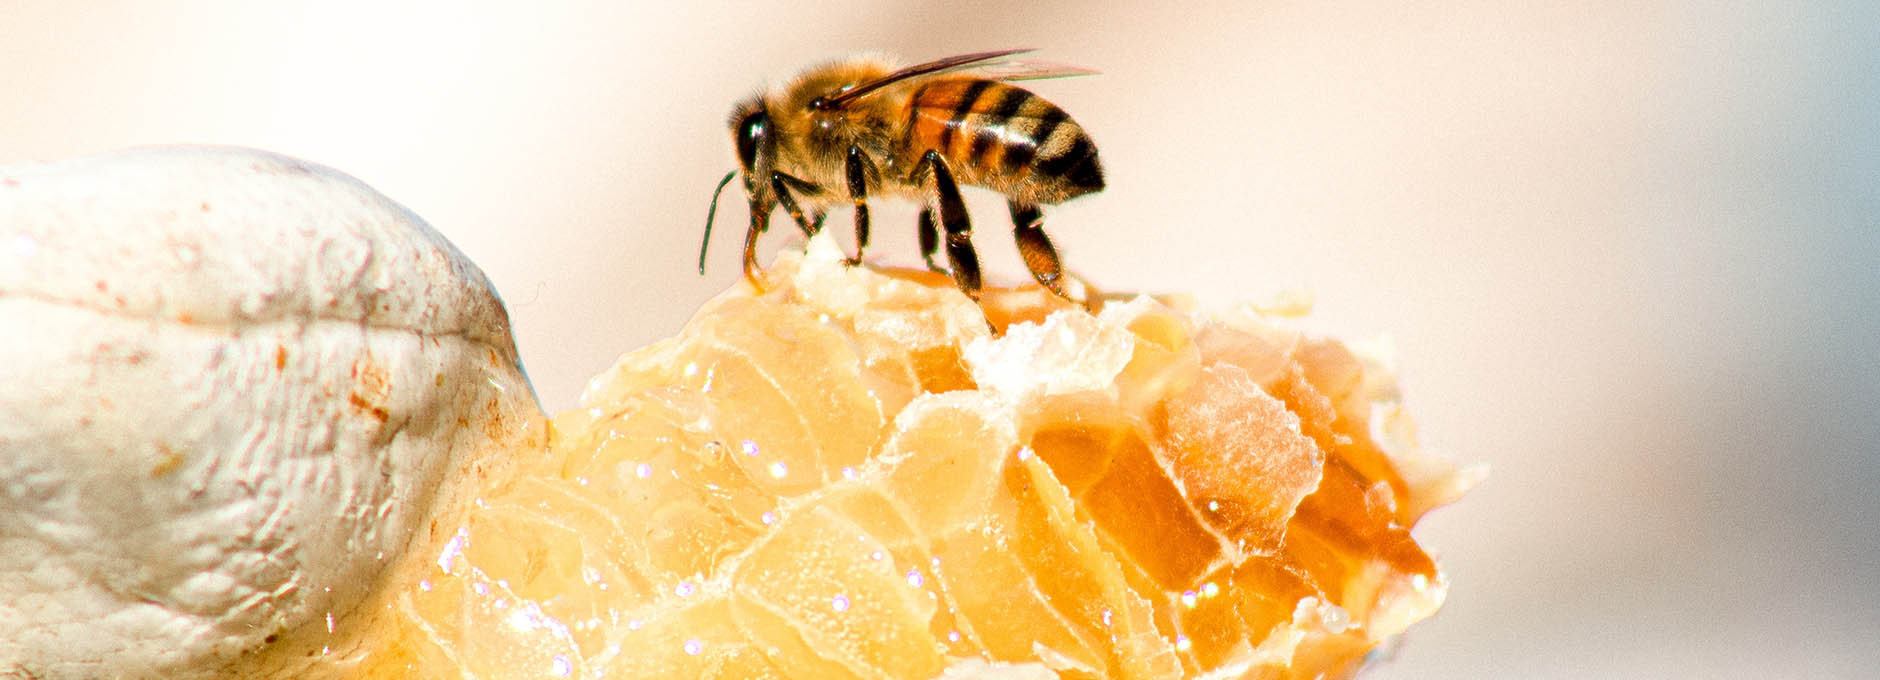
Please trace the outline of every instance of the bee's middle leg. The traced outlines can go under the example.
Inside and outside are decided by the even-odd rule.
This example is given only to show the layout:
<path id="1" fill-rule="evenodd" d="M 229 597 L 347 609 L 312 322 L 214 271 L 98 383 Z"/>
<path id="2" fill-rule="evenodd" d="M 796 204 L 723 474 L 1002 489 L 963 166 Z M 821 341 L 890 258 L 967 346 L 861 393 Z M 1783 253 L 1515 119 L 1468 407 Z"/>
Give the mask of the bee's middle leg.
<path id="1" fill-rule="evenodd" d="M 944 159 L 935 151 L 930 150 L 921 158 L 921 164 L 931 169 L 935 187 L 941 225 L 945 231 L 945 243 L 952 276 L 960 289 L 976 301 L 979 297 L 982 287 L 981 273 L 976 252 L 971 243 L 971 223 L 956 183 Z"/>
<path id="2" fill-rule="evenodd" d="M 853 202 L 857 251 L 854 256 L 845 261 L 852 266 L 860 264 L 864 250 L 868 244 L 870 233 L 870 215 L 867 200 L 866 165 L 868 161 L 859 146 L 851 145 L 848 150 L 845 166 L 847 188 Z"/>
<path id="3" fill-rule="evenodd" d="M 940 272 L 948 271 L 936 264 L 934 257 L 938 251 L 939 243 L 938 229 L 932 207 L 923 207 L 919 214 L 918 221 L 918 235 L 921 252 L 929 271 Z"/>

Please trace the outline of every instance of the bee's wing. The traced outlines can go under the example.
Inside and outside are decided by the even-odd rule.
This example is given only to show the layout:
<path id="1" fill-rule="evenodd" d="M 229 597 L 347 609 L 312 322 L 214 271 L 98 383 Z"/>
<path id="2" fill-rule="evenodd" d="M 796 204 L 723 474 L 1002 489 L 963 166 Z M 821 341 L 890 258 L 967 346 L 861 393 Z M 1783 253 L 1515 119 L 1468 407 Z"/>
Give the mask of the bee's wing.
<path id="1" fill-rule="evenodd" d="M 1059 63 L 1022 60 L 990 62 L 964 69 L 974 75 L 994 80 L 1007 81 L 1036 80 L 1100 74 L 1097 70 Z"/>
<path id="2" fill-rule="evenodd" d="M 1093 74 L 1091 70 L 1041 62 L 1013 61 L 998 61 L 1005 57 L 1033 51 L 1034 47 L 964 54 L 940 59 L 904 68 L 872 81 L 864 83 L 824 98 L 823 105 L 832 108 L 864 96 L 886 86 L 914 78 L 949 72 L 970 71 L 983 77 L 998 80 L 1025 80 Z"/>

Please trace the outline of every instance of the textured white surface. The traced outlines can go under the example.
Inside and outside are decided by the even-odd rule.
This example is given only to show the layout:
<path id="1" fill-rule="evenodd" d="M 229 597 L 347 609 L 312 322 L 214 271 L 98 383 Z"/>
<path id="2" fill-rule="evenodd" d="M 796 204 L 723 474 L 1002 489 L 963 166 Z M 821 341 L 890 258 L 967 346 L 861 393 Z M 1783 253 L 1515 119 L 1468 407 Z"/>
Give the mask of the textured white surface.
<path id="1" fill-rule="evenodd" d="M 1015 323 L 999 338 L 983 337 L 966 344 L 961 357 L 971 369 L 975 383 L 1008 399 L 1019 400 L 1029 397 L 1108 389 L 1130 359 L 1135 340 L 1123 324 L 1101 324 L 1089 315 L 1054 312 L 1041 323 Z M 1143 306 L 1131 303 L 1130 310 L 1138 310 Z"/>
<path id="2" fill-rule="evenodd" d="M 325 168 L 262 152 L 222 147 L 137 150 L 62 162 L 0 168 L 0 677 L 176 677 L 258 671 L 229 663 L 268 639 L 319 649 L 332 619 L 357 605 L 377 575 L 424 535 L 416 531 L 471 467 L 540 412 L 517 359 L 505 310 L 482 273 L 422 220 L 355 180 Z"/>

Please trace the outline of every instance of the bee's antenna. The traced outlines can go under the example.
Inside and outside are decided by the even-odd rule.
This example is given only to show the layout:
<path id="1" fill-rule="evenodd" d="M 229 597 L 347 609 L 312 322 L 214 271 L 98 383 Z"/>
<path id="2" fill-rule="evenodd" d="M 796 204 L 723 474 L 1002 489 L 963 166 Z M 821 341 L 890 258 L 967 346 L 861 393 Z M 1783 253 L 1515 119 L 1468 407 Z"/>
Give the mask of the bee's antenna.
<path id="1" fill-rule="evenodd" d="M 718 185 L 712 197 L 699 257 L 698 270 L 700 275 L 705 275 L 705 268 L 706 254 L 709 243 L 712 224 L 715 217 L 718 200 L 725 186 L 737 175 L 735 170 L 728 173 Z"/>

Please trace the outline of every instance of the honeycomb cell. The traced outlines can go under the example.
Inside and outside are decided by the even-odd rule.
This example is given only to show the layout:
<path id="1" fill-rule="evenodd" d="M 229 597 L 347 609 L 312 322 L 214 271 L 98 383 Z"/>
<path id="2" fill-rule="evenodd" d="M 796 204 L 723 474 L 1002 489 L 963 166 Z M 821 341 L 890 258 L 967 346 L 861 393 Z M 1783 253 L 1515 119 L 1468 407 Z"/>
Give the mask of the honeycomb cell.
<path id="1" fill-rule="evenodd" d="M 679 335 L 627 355 L 591 384 L 579 408 L 555 419 L 549 451 L 523 453 L 512 478 L 491 479 L 479 502 L 446 529 L 441 559 L 394 580 L 374 657 L 426 677 L 789 678 L 1319 678 L 1356 674 L 1369 651 L 1440 607 L 1446 580 L 1408 530 L 1422 512 L 1457 498 L 1475 477 L 1419 452 L 1385 360 L 1298 331 L 1248 305 L 1209 315 L 1171 298 L 1102 299 L 1095 314 L 1036 289 L 989 291 L 978 307 L 943 277 L 845 266 L 832 242 L 817 238 L 805 253 L 787 250 L 766 274 L 763 293 L 742 284 L 707 304 Z"/>

